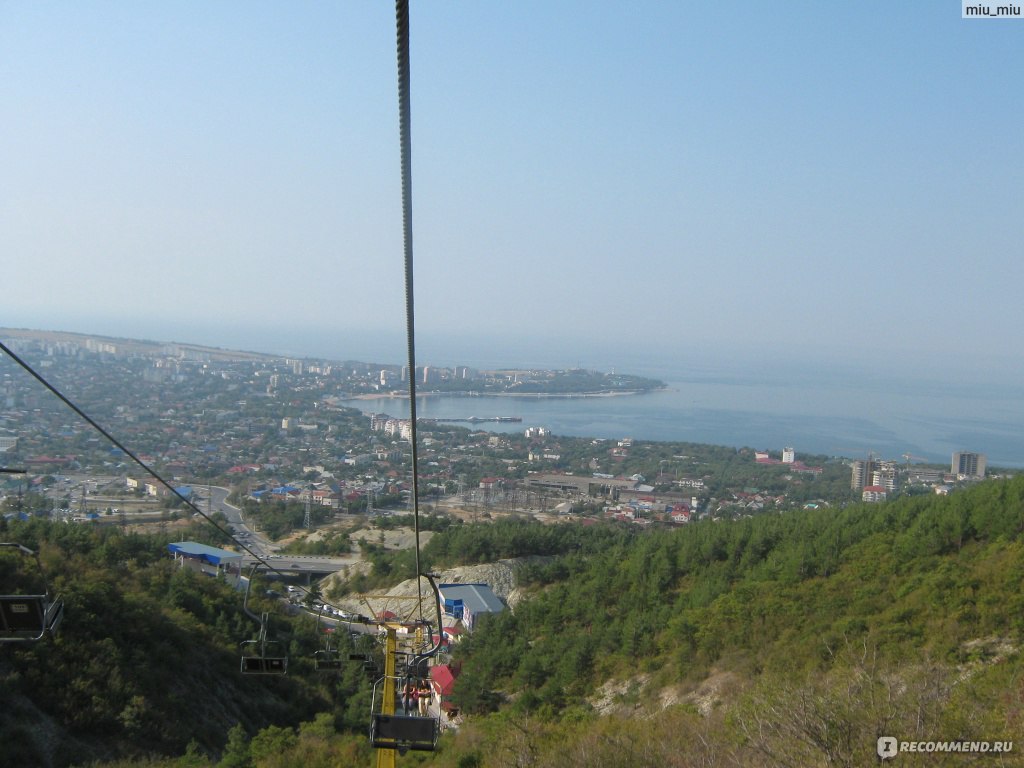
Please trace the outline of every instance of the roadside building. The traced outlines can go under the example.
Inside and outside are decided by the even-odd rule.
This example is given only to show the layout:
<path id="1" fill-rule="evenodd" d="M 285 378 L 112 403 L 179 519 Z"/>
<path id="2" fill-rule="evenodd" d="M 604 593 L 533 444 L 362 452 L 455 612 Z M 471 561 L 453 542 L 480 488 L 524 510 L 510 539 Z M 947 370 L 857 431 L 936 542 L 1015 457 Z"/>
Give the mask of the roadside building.
<path id="1" fill-rule="evenodd" d="M 188 541 L 168 544 L 168 551 L 172 553 L 176 562 L 180 563 L 181 567 L 212 576 L 223 576 L 232 583 L 237 584 L 240 579 L 242 555 L 239 553 L 210 546 L 195 542 Z"/>

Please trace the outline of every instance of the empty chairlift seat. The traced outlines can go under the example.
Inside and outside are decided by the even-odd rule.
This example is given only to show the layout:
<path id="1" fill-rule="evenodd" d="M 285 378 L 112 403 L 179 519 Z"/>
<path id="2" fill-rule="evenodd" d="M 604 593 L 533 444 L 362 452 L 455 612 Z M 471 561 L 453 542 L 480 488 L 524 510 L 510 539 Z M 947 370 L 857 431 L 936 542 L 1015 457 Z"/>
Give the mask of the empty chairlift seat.
<path id="1" fill-rule="evenodd" d="M 335 652 L 329 650 L 325 651 L 318 651 L 314 653 L 314 667 L 317 672 L 340 672 L 344 667 L 344 663 Z"/>
<path id="2" fill-rule="evenodd" d="M 246 674 L 267 675 L 283 675 L 287 673 L 287 657 L 243 656 L 241 659 L 241 672 Z"/>
<path id="3" fill-rule="evenodd" d="M 288 660 L 287 656 L 267 653 L 270 647 L 277 647 L 279 643 L 267 639 L 267 631 L 269 620 L 269 613 L 263 612 L 259 618 L 249 609 L 248 604 L 253 578 L 258 566 L 257 562 L 250 573 L 243 602 L 243 611 L 261 626 L 257 639 L 244 641 L 240 644 L 243 650 L 240 661 L 240 669 L 243 674 L 262 675 L 283 675 L 287 674 Z"/>
<path id="4" fill-rule="evenodd" d="M 46 633 L 55 633 L 63 617 L 63 600 L 51 601 L 44 595 L 1 595 L 0 600 L 0 641 L 34 641 L 42 639 Z"/>
<path id="5" fill-rule="evenodd" d="M 28 642 L 41 640 L 46 634 L 55 634 L 62 620 L 64 613 L 64 604 L 61 598 L 51 599 L 46 588 L 43 594 L 18 594 L 0 595 L 0 642 Z M 0 543 L 0 547 L 17 548 L 21 553 L 35 558 L 40 571 L 43 572 L 37 554 L 24 546 L 13 543 Z"/>

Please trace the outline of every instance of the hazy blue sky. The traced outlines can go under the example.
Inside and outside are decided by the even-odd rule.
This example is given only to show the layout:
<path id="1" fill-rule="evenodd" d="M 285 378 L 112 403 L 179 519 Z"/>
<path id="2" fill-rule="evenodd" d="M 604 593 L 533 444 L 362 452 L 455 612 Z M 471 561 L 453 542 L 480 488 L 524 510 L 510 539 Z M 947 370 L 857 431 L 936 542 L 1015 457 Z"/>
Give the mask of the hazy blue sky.
<path id="1" fill-rule="evenodd" d="M 963 20 L 957 2 L 414 2 L 412 6 L 412 106 L 417 328 L 423 343 L 436 351 L 457 334 L 517 345 L 631 344 L 669 356 L 692 349 L 739 352 L 761 346 L 795 355 L 836 352 L 884 366 L 918 352 L 944 365 L 967 351 L 1019 362 L 1024 243 L 1024 21 Z M 354 333 L 399 335 L 404 326 L 394 16 L 390 2 L 67 2 L 0 3 L 0 245 L 3 267 L 2 324 L 208 343 L 301 349 L 309 335 L 337 340 L 337 355 L 359 350 Z M 381 356 L 401 361 L 400 343 Z"/>

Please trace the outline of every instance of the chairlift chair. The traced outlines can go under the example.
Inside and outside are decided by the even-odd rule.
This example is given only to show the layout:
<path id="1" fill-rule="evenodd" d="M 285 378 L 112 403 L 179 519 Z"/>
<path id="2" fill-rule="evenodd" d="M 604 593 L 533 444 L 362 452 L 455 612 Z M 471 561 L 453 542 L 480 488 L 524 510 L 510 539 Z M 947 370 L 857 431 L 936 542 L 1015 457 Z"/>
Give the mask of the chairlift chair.
<path id="1" fill-rule="evenodd" d="M 316 651 L 314 654 L 314 667 L 317 672 L 340 672 L 343 668 L 343 661 L 338 657 L 336 653 L 329 651 Z"/>
<path id="2" fill-rule="evenodd" d="M 381 711 L 387 708 L 377 704 L 379 691 L 382 699 L 385 686 L 394 686 L 404 679 L 384 676 L 375 682 L 373 694 L 373 709 L 370 730 L 371 746 L 378 749 L 393 749 L 403 754 L 409 749 L 416 751 L 432 751 L 436 748 L 439 732 L 438 718 L 408 713 L 407 708 L 391 713 Z"/>
<path id="3" fill-rule="evenodd" d="M 267 613 L 263 613 L 260 621 L 261 625 L 258 639 L 243 641 L 239 646 L 255 646 L 255 653 L 242 655 L 240 668 L 243 674 L 282 675 L 287 673 L 288 660 L 287 656 L 271 655 L 267 653 L 268 646 L 278 646 L 277 641 L 268 641 L 266 637 L 266 628 L 269 617 Z"/>
<path id="4" fill-rule="evenodd" d="M 343 663 L 337 651 L 332 649 L 331 634 L 326 632 L 325 648 L 314 652 L 313 657 L 315 671 L 320 672 L 340 672 L 343 668 Z M 323 616 L 324 606 L 322 605 L 317 617 L 317 630 L 319 635 L 320 619 Z"/>
<path id="5" fill-rule="evenodd" d="M 9 547 L 18 549 L 22 554 L 35 558 L 37 566 L 43 575 L 44 589 L 43 594 L 26 594 L 0 595 L 0 642 L 28 642 L 39 641 L 47 634 L 55 634 L 63 618 L 64 612 L 64 601 L 60 598 L 51 599 L 41 564 L 37 553 L 20 544 L 3 542 L 0 547 Z"/>
<path id="6" fill-rule="evenodd" d="M 254 646 L 255 653 L 246 654 L 243 650 L 240 663 L 240 669 L 243 674 L 266 675 L 283 675 L 287 673 L 288 661 L 287 656 L 267 654 L 268 646 L 277 646 L 278 642 L 267 640 L 267 626 L 269 622 L 269 614 L 265 612 L 258 618 L 248 607 L 248 599 L 258 563 L 251 570 L 243 602 L 243 611 L 251 618 L 260 624 L 260 631 L 257 639 L 243 641 L 239 646 Z"/>
<path id="7" fill-rule="evenodd" d="M 261 655 L 246 656 L 244 654 L 241 658 L 241 672 L 245 674 L 268 675 L 285 675 L 287 672 L 287 657 L 276 657 Z"/>
<path id="8" fill-rule="evenodd" d="M 389 715 L 375 712 L 372 719 L 370 737 L 372 747 L 379 749 L 396 749 L 400 754 L 410 750 L 419 751 L 433 751 L 436 747 L 439 730 L 437 718 L 399 714 Z"/>
<path id="9" fill-rule="evenodd" d="M 433 751 L 436 747 L 440 729 L 439 719 L 429 715 L 422 715 L 411 711 L 406 699 L 399 708 L 396 695 L 401 686 L 429 687 L 429 660 L 437 654 L 439 643 L 424 651 L 412 654 L 405 662 L 403 672 L 397 671 L 398 644 L 396 627 L 392 624 L 385 624 L 383 635 L 385 647 L 385 658 L 384 674 L 375 681 L 371 703 L 370 745 L 379 750 L 396 750 L 400 755 L 409 750 L 420 751 Z M 431 574 L 422 574 L 431 586 L 438 627 L 441 621 L 440 595 L 435 581 Z M 433 637 L 430 622 L 422 622 L 426 629 L 425 637 Z"/>

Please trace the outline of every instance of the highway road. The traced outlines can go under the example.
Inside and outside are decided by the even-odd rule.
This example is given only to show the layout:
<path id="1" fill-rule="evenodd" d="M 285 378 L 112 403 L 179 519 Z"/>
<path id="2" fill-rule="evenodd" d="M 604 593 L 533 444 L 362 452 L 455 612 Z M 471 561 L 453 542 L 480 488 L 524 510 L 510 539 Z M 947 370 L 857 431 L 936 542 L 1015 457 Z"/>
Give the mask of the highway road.
<path id="1" fill-rule="evenodd" d="M 361 558 L 357 555 L 338 557 L 268 554 L 270 555 L 261 555 L 261 559 L 274 569 L 286 573 L 302 573 L 317 574 L 332 573 L 359 562 Z M 243 567 L 250 567 L 256 558 L 249 555 L 243 555 L 242 561 Z M 255 551 L 255 547 L 249 547 Z"/>
<path id="2" fill-rule="evenodd" d="M 201 498 L 196 506 L 205 513 L 211 515 L 217 512 L 223 513 L 226 519 L 228 529 L 235 534 L 235 539 L 256 554 L 264 558 L 269 557 L 277 548 L 274 544 L 247 525 L 239 508 L 229 504 L 226 500 L 230 492 L 227 488 L 215 486 L 192 486 L 201 495 L 208 490 L 209 496 Z"/>
<path id="3" fill-rule="evenodd" d="M 217 512 L 223 513 L 230 529 L 234 532 L 236 540 L 273 568 L 283 572 L 317 575 L 336 572 L 342 568 L 357 563 L 362 559 L 359 555 L 335 557 L 280 554 L 278 546 L 247 525 L 240 509 L 225 501 L 230 491 L 224 487 L 209 486 L 209 498 L 204 498 L 197 504 L 198 508 L 209 514 Z M 243 568 L 251 567 L 256 560 L 253 555 L 245 554 L 242 559 Z M 192 488 L 205 493 L 207 487 L 198 485 Z"/>

